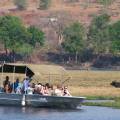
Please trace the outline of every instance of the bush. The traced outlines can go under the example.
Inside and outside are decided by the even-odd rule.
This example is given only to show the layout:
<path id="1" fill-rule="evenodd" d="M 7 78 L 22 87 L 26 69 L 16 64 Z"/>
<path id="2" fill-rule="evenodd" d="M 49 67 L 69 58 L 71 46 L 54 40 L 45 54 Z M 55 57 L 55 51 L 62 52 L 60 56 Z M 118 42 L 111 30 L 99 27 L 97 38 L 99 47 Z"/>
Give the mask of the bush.
<path id="1" fill-rule="evenodd" d="M 108 6 L 114 2 L 114 0 L 97 0 L 97 2 L 106 6 Z"/>
<path id="2" fill-rule="evenodd" d="M 79 2 L 79 0 L 64 0 L 64 2 L 69 3 Z"/>
<path id="3" fill-rule="evenodd" d="M 39 7 L 39 9 L 44 9 L 42 10 L 47 9 L 50 7 L 51 1 L 52 0 L 40 0 Z"/>
<path id="4" fill-rule="evenodd" d="M 26 0 L 14 0 L 14 4 L 18 7 L 18 9 L 22 10 L 26 9 L 27 5 L 27 4 Z"/>

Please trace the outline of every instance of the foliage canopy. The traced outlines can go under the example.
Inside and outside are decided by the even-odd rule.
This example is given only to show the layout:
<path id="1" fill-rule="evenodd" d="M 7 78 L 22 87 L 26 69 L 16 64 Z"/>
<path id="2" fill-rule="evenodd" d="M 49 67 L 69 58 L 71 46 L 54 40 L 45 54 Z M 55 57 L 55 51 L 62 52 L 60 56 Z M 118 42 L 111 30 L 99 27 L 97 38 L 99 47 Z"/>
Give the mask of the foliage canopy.
<path id="1" fill-rule="evenodd" d="M 10 15 L 6 16 L 0 17 L 0 40 L 4 45 L 5 49 L 8 49 L 17 53 L 26 54 L 30 54 L 34 47 L 35 47 L 34 45 L 38 42 L 41 44 L 39 45 L 43 45 L 44 41 L 44 33 L 40 30 L 34 27 L 33 31 L 36 31 L 34 32 L 36 36 L 35 38 L 34 36 L 34 39 L 32 39 L 33 37 L 33 33 L 29 30 L 31 30 L 31 27 L 28 29 L 24 26 L 22 22 L 19 18 L 14 16 L 8 16 Z M 35 40 L 33 41 L 32 42 L 31 44 L 30 41 L 32 40 Z"/>
<path id="2" fill-rule="evenodd" d="M 27 1 L 25 0 L 14 0 L 14 4 L 18 7 L 18 9 L 22 10 L 26 9 L 27 5 Z"/>
<path id="3" fill-rule="evenodd" d="M 51 1 L 52 0 L 39 0 L 39 9 L 43 9 L 41 10 L 48 9 L 50 7 Z"/>
<path id="4" fill-rule="evenodd" d="M 110 16 L 107 15 L 107 14 L 103 14 L 99 16 L 97 16 L 93 19 L 91 24 L 89 28 L 88 35 L 89 46 L 93 49 L 94 49 L 94 52 L 97 53 L 105 53 L 110 51 L 111 42 L 109 38 L 109 28 Z"/>
<path id="5" fill-rule="evenodd" d="M 64 29 L 63 33 L 64 39 L 64 43 L 63 41 L 62 45 L 66 52 L 67 51 L 69 53 L 76 53 L 77 52 L 78 53 L 82 51 L 84 47 L 85 33 L 84 27 L 79 23 L 77 22 L 74 23 Z"/>

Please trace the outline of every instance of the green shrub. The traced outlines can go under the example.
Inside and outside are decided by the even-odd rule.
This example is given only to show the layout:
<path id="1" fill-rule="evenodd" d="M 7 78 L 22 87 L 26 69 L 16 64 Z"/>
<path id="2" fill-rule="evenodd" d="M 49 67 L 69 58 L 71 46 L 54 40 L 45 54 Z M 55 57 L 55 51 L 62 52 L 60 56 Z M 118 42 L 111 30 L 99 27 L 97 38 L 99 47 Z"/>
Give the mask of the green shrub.
<path id="1" fill-rule="evenodd" d="M 64 2 L 69 3 L 79 2 L 79 0 L 64 0 Z"/>
<path id="2" fill-rule="evenodd" d="M 115 0 L 97 0 L 97 2 L 106 6 L 109 6 L 111 4 L 113 4 L 111 3 Z"/>
<path id="3" fill-rule="evenodd" d="M 39 9 L 43 9 L 41 10 L 48 9 L 50 7 L 51 1 L 52 0 L 40 0 L 39 5 Z"/>
<path id="4" fill-rule="evenodd" d="M 14 0 L 14 4 L 18 7 L 18 9 L 22 10 L 26 9 L 27 5 L 27 1 L 25 0 Z"/>

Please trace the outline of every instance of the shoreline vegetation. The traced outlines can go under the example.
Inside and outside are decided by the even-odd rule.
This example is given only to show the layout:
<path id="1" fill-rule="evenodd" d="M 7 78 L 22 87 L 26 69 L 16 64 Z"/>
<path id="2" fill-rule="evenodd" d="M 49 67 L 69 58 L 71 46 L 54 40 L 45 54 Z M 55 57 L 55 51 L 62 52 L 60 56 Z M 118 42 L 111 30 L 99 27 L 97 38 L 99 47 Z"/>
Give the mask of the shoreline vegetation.
<path id="1" fill-rule="evenodd" d="M 110 85 L 111 82 L 114 81 L 120 81 L 120 71 L 104 71 L 82 70 L 65 70 L 63 67 L 55 65 L 39 65 L 27 64 L 27 66 L 31 68 L 34 71 L 35 75 L 33 78 L 32 82 L 36 83 L 40 82 L 44 84 L 44 83 L 49 82 L 56 85 L 59 83 L 64 82 L 64 85 L 67 85 L 70 92 L 73 96 L 82 96 L 86 97 L 87 100 L 114 100 L 114 102 L 109 102 L 95 103 L 87 102 L 82 104 L 85 105 L 100 106 L 111 107 L 120 108 L 120 88 L 116 88 Z M 15 74 L 15 80 L 18 76 L 21 81 L 22 81 L 25 76 L 24 74 L 24 76 L 20 74 Z M 9 76 L 12 81 L 13 78 L 13 74 L 7 74 Z M 3 74 L 2 78 L 4 81 L 6 74 L 5 74 Z M 1 77 L 1 73 L 0 75 Z M 70 79 L 67 79 L 68 78 Z M 2 81 L 1 82 L 2 84 Z"/>
<path id="2" fill-rule="evenodd" d="M 110 85 L 111 82 L 114 81 L 120 81 L 120 72 L 118 71 L 89 71 L 85 71 L 81 70 L 83 71 L 69 71 L 72 76 L 74 80 L 79 81 L 77 84 L 79 84 L 79 95 L 85 96 L 87 101 L 91 100 L 95 100 L 100 102 L 84 102 L 83 105 L 90 106 L 94 106 L 109 107 L 116 108 L 120 109 L 120 88 L 116 88 Z M 109 101 L 101 102 L 99 100 L 107 100 Z M 76 90 L 72 90 L 74 91 L 78 91 L 77 90 L 77 88 L 72 88 Z M 112 100 L 114 101 L 111 101 Z"/>
<path id="3" fill-rule="evenodd" d="M 101 97 L 101 96 L 94 96 L 94 97 L 92 96 L 91 98 L 89 97 L 85 99 L 91 99 L 91 100 L 96 100 L 96 101 L 93 102 L 89 102 L 89 101 L 85 102 L 82 105 L 85 105 L 85 106 L 101 106 L 101 107 L 112 107 L 112 108 L 117 108 L 117 109 L 120 109 L 120 97 L 115 97 L 110 99 L 110 97 L 105 97 L 105 96 L 104 97 Z M 108 101 L 104 101 L 104 102 L 100 101 L 98 103 L 97 100 L 108 100 Z M 113 101 L 111 101 L 112 99 Z M 110 101 L 109 100 L 110 100 Z"/>

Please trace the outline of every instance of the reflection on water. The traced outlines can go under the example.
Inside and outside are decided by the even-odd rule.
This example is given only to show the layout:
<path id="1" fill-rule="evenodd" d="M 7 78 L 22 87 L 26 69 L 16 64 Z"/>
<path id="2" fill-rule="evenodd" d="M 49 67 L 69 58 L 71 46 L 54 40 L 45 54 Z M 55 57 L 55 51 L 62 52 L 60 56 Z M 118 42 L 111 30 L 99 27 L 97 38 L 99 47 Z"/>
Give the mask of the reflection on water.
<path id="1" fill-rule="evenodd" d="M 80 107 L 76 110 L 70 110 L 54 109 L 37 108 L 31 108 L 9 107 L 0 107 L 0 120 L 119 120 L 120 118 L 120 111 L 119 109 L 115 109 L 103 107 L 93 107 L 87 106 L 84 106 Z"/>

